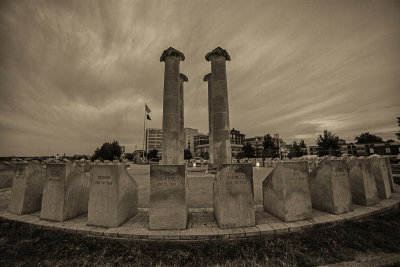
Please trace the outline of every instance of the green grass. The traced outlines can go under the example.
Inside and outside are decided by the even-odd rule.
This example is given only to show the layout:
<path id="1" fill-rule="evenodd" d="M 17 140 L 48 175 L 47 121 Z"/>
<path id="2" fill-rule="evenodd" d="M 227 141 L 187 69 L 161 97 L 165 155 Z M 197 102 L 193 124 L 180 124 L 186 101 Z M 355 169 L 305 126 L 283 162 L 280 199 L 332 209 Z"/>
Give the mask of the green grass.
<path id="1" fill-rule="evenodd" d="M 357 254 L 383 252 L 389 253 L 400 252 L 400 208 L 381 214 L 372 216 L 361 221 L 351 221 L 335 225 L 316 227 L 303 232 L 230 241 L 226 240 L 201 242 L 166 242 L 122 240 L 118 240 L 89 237 L 57 231 L 42 229 L 28 224 L 0 219 L 0 266 L 31 265 L 59 266 L 96 265 L 152 265 L 156 264 L 171 265 L 190 265 L 194 266 L 205 265 L 272 265 L 305 266 L 327 264 L 343 261 L 354 260 Z"/>

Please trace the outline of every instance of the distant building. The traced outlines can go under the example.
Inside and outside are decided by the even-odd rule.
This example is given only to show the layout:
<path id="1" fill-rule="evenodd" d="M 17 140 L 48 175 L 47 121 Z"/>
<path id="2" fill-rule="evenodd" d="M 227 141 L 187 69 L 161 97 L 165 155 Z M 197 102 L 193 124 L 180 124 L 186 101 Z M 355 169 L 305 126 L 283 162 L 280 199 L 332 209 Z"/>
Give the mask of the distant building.
<path id="1" fill-rule="evenodd" d="M 318 155 L 318 154 L 320 147 L 316 145 L 310 145 L 308 146 L 307 147 L 307 155 Z"/>
<path id="2" fill-rule="evenodd" d="M 189 149 L 193 155 L 195 151 L 194 142 L 194 136 L 200 135 L 199 134 L 198 129 L 188 128 L 184 128 L 185 136 L 185 149 Z"/>
<path id="3" fill-rule="evenodd" d="M 230 143 L 233 144 L 243 145 L 245 141 L 245 134 L 241 134 L 240 131 L 236 130 L 233 128 L 230 132 Z"/>
<path id="4" fill-rule="evenodd" d="M 247 138 L 245 139 L 245 143 L 250 143 L 253 148 L 254 148 L 255 152 L 255 156 L 259 158 L 260 157 L 262 157 L 264 148 L 263 145 L 264 137 L 262 136 L 254 136 L 256 137 Z"/>
<path id="5" fill-rule="evenodd" d="M 395 141 L 393 142 L 374 143 L 362 144 L 355 144 L 356 152 L 357 156 L 368 156 L 372 154 L 385 155 L 398 155 L 399 151 L 400 143 Z"/>
<path id="6" fill-rule="evenodd" d="M 162 129 L 156 128 L 149 128 L 147 129 L 146 130 L 146 139 L 145 143 L 146 143 L 145 147 L 145 151 L 148 152 L 149 152 L 152 150 L 157 149 L 158 151 L 158 157 L 162 157 L 162 138 L 163 134 L 162 133 Z"/>
<path id="7" fill-rule="evenodd" d="M 193 137 L 194 143 L 194 149 L 195 151 L 197 147 L 201 145 L 208 145 L 209 143 L 209 136 L 204 134 L 199 134 Z"/>

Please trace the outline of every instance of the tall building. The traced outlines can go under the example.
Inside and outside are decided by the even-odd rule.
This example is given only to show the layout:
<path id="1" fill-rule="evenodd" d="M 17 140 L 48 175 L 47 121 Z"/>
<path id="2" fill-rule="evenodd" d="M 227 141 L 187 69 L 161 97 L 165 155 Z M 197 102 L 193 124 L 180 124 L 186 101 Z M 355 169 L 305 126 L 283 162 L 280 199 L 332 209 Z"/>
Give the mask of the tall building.
<path id="1" fill-rule="evenodd" d="M 146 140 L 145 150 L 146 152 L 150 152 L 151 150 L 156 149 L 158 150 L 158 157 L 161 157 L 162 155 L 162 129 L 156 128 L 150 128 L 146 129 Z"/>
<path id="2" fill-rule="evenodd" d="M 185 149 L 189 149 L 193 155 L 195 151 L 194 150 L 194 136 L 196 136 L 199 134 L 198 129 L 188 128 L 184 128 L 185 136 Z"/>
<path id="3" fill-rule="evenodd" d="M 198 145 L 203 145 L 207 144 L 208 146 L 209 142 L 209 136 L 204 134 L 199 134 L 193 137 L 194 141 L 194 150 L 196 150 L 196 147 L 200 146 Z"/>
<path id="4" fill-rule="evenodd" d="M 264 137 L 262 136 L 257 136 L 250 138 L 246 138 L 245 140 L 246 144 L 248 141 L 254 149 L 255 151 L 256 157 L 262 157 L 263 153 L 264 146 L 263 148 Z"/>

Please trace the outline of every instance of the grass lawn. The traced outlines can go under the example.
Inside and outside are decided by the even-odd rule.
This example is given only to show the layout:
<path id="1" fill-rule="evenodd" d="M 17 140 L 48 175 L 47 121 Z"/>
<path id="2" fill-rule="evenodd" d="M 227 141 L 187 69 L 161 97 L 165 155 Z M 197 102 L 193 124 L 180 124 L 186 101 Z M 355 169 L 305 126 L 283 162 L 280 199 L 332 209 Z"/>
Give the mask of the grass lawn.
<path id="1" fill-rule="evenodd" d="M 117 240 L 89 237 L 57 231 L 41 229 L 28 224 L 0 219 L 0 266 L 31 265 L 59 266 L 104 265 L 152 265 L 156 264 L 171 265 L 190 265 L 194 266 L 219 264 L 224 265 L 275 265 L 301 266 L 318 265 L 353 260 L 357 254 L 383 252 L 387 253 L 400 252 L 400 208 L 366 218 L 360 221 L 351 221 L 335 225 L 317 227 L 302 232 L 230 241 L 226 240 L 201 242 L 181 242 Z"/>

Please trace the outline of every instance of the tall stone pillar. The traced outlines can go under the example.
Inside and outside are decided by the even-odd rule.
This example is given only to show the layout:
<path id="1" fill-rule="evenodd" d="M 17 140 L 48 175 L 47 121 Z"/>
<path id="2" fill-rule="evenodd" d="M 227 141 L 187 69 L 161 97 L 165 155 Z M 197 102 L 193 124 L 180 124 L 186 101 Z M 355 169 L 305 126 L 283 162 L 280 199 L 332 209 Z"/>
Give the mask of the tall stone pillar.
<path id="1" fill-rule="evenodd" d="M 226 70 L 226 60 L 230 61 L 230 57 L 226 50 L 218 47 L 207 54 L 205 57 L 207 61 L 211 61 L 211 98 L 210 100 L 212 108 L 212 120 L 213 127 L 212 131 L 213 143 L 214 165 L 218 166 L 221 164 L 231 164 L 231 155 L 230 134 L 229 111 Z"/>
<path id="2" fill-rule="evenodd" d="M 179 151 L 180 155 L 179 160 L 180 158 L 180 163 L 183 163 L 184 161 L 185 138 L 184 127 L 184 99 L 183 84 L 184 82 L 188 82 L 188 80 L 187 76 L 181 73 L 180 74 L 180 147 Z"/>
<path id="3" fill-rule="evenodd" d="M 185 57 L 183 53 L 171 47 L 161 53 L 160 62 L 165 61 L 164 85 L 163 106 L 163 119 L 162 128 L 163 132 L 162 161 L 162 165 L 181 164 L 180 155 L 180 103 L 181 99 L 180 92 L 180 76 L 179 65 L 181 60 L 185 60 Z"/>
<path id="4" fill-rule="evenodd" d="M 212 95 L 211 86 L 211 73 L 210 73 L 206 75 L 205 75 L 203 79 L 204 82 L 208 82 L 208 110 L 209 130 L 209 159 L 211 164 L 215 163 L 214 162 L 213 143 L 213 131 L 212 112 L 212 106 L 211 99 Z"/>

